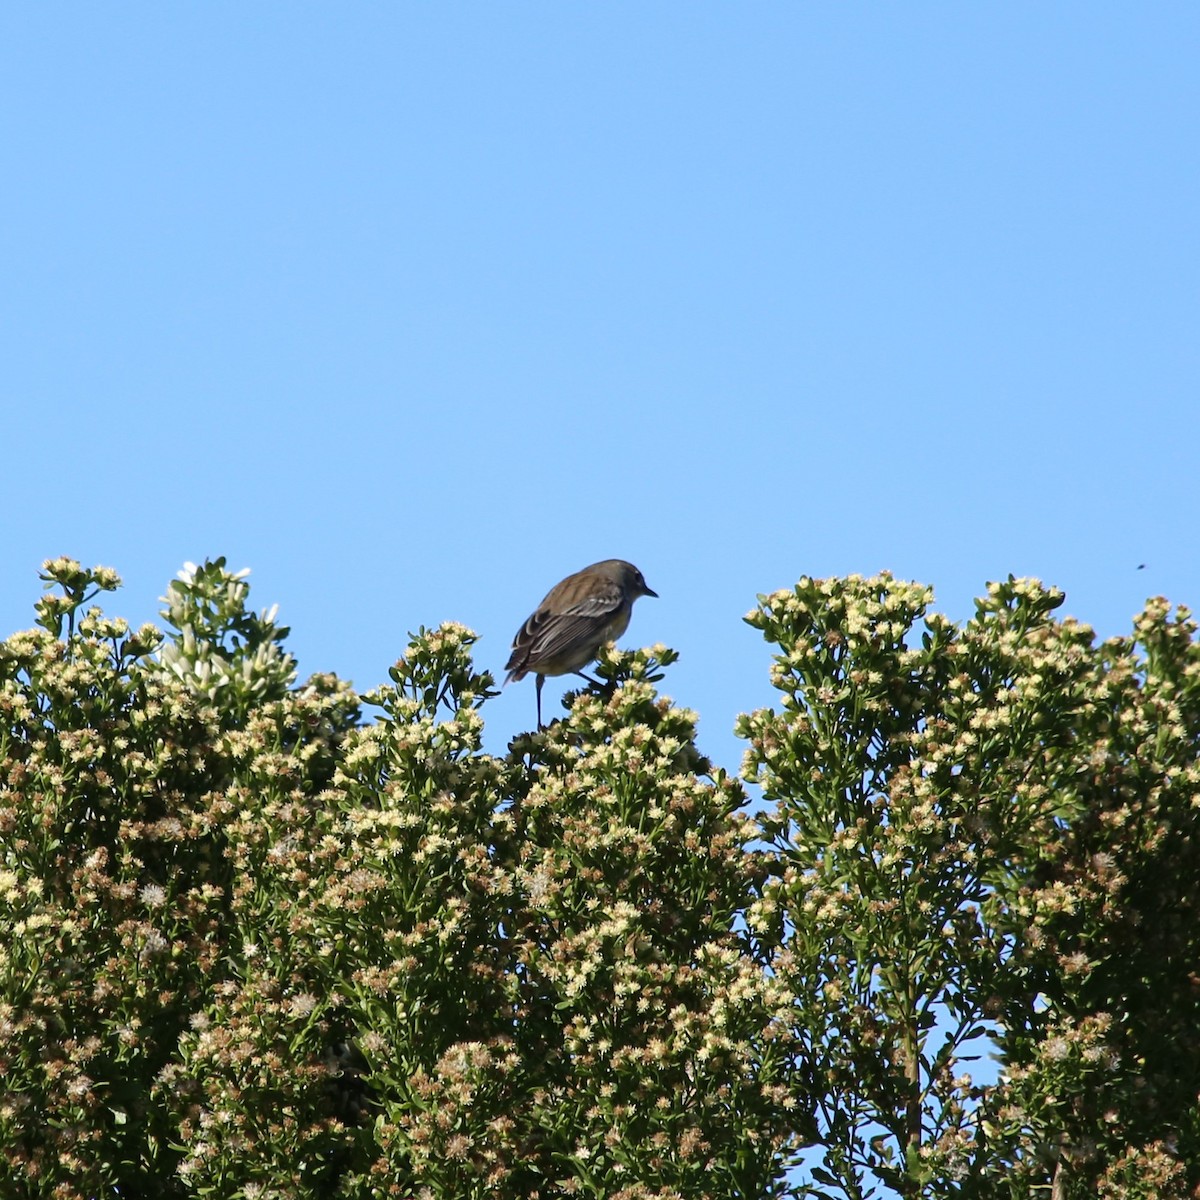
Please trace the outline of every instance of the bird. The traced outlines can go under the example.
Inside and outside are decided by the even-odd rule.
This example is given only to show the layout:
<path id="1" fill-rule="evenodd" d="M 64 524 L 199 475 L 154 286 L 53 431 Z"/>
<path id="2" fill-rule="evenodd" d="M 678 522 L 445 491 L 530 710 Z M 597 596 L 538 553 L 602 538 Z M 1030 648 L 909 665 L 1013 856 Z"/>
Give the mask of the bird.
<path id="1" fill-rule="evenodd" d="M 507 665 L 505 684 L 522 680 L 530 671 L 536 674 L 537 726 L 542 730 L 541 693 L 545 677 L 574 673 L 595 684 L 580 668 L 593 660 L 604 643 L 618 638 L 628 626 L 634 601 L 642 596 L 658 597 L 647 585 L 641 571 L 626 560 L 608 559 L 591 565 L 567 577 L 554 586 L 516 633 Z"/>

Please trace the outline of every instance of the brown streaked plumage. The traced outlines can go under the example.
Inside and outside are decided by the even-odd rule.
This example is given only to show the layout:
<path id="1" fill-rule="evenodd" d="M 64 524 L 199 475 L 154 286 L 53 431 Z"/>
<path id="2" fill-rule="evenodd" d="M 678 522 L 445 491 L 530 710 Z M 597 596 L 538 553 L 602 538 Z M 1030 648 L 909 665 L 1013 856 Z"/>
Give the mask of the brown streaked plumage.
<path id="1" fill-rule="evenodd" d="M 640 571 L 630 563 L 619 559 L 601 561 L 563 579 L 546 596 L 517 633 L 508 663 L 505 683 L 519 681 L 530 672 L 535 672 L 538 728 L 542 728 L 540 700 L 544 677 L 574 673 L 594 682 L 579 669 L 594 659 L 601 645 L 620 636 L 629 624 L 633 603 L 641 596 L 658 596 L 647 585 Z"/>

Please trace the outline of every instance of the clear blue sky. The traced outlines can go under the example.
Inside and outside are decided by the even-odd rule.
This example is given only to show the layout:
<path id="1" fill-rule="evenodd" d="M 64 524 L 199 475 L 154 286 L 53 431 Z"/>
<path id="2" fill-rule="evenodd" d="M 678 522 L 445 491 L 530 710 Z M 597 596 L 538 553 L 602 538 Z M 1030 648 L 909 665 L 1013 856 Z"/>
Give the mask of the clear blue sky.
<path id="1" fill-rule="evenodd" d="M 60 553 L 118 568 L 127 585 L 108 607 L 143 621 L 182 562 L 221 554 L 252 573 L 256 604 L 279 603 L 303 671 L 334 670 L 363 687 L 381 681 L 415 626 L 458 618 L 481 632 L 480 660 L 499 672 L 515 629 L 557 578 L 601 557 L 633 559 L 662 598 L 639 603 L 626 643 L 668 642 L 684 655 L 662 686 L 701 714 L 701 743 L 721 762 L 736 767 L 735 712 L 769 701 L 766 648 L 740 619 L 757 594 L 808 575 L 889 570 L 935 584 L 941 607 L 961 619 L 990 577 L 1033 573 L 1068 590 L 1067 609 L 1107 634 L 1124 631 L 1147 593 L 1200 605 L 1197 523 L 1200 452 L 1200 5 L 997 4 L 207 4 L 7 5 L 0 15 L 0 437 L 0 634 L 30 625 L 39 562 Z M 493 749 L 533 720 L 533 685 L 522 683 L 487 708 Z"/>

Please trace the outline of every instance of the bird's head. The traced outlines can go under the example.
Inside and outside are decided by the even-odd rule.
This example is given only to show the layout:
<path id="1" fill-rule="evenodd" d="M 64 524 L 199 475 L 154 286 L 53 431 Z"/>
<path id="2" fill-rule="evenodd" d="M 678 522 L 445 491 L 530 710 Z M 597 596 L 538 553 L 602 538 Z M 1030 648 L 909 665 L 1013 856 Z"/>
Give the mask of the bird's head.
<path id="1" fill-rule="evenodd" d="M 642 596 L 658 597 L 657 593 L 648 586 L 641 571 L 634 565 L 624 560 L 612 559 L 594 565 L 587 570 L 606 576 L 618 584 L 626 595 L 635 598 Z"/>

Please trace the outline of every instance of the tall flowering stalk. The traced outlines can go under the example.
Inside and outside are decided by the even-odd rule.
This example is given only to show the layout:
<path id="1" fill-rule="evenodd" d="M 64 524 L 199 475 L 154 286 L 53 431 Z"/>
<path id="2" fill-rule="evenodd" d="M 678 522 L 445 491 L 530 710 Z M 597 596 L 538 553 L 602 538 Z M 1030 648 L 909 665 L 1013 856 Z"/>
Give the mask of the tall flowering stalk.
<path id="1" fill-rule="evenodd" d="M 1194 870 L 1197 718 L 1194 626 L 1165 624 L 1165 610 L 1151 608 L 1138 624 L 1144 655 L 1130 641 L 1097 646 L 1089 627 L 1051 617 L 1063 595 L 1027 579 L 994 584 L 963 628 L 928 610 L 930 589 L 884 576 L 813 581 L 767 596 L 748 618 L 778 648 L 771 673 L 783 706 L 743 717 L 740 730 L 750 741 L 745 770 L 776 806 L 763 823 L 776 865 L 751 918 L 794 996 L 793 1031 L 817 1092 L 819 1154 L 798 1190 L 811 1196 L 1025 1196 L 1053 1188 L 1054 1196 L 1186 1194 L 1163 1189 L 1200 1176 L 1194 1152 L 1179 1153 L 1195 1136 L 1197 994 L 1183 984 L 1195 956 L 1196 923 L 1171 916 L 1168 959 L 1134 951 L 1128 885 L 1136 868 L 1146 908 L 1194 906 L 1194 889 L 1180 869 Z M 1169 978 L 1171 1002 L 1151 1027 L 1190 1049 L 1171 1114 L 1159 1099 L 1155 1120 L 1133 1122 L 1146 1082 L 1121 1069 L 1121 1042 L 1136 1041 L 1147 1064 L 1151 1043 L 1130 1000 L 1148 1011 Z M 975 1082 L 971 1064 L 995 1047 L 1006 1065 L 999 1084 Z M 1159 1191 L 1129 1190 L 1141 1153 Z"/>
<path id="2" fill-rule="evenodd" d="M 307 1019 L 295 980 L 311 977 L 307 962 L 261 966 L 275 952 L 293 888 L 268 885 L 264 869 L 295 829 L 307 830 L 342 734 L 357 720 L 353 694 L 326 676 L 289 689 L 294 673 L 271 654 L 261 675 L 234 665 L 270 624 L 244 611 L 245 584 L 210 563 L 191 580 L 223 599 L 224 613 L 240 630 L 234 642 L 196 638 L 188 609 L 205 598 L 173 588 L 175 627 L 166 637 L 150 625 L 136 631 L 88 603 L 120 583 L 114 572 L 58 558 L 42 570 L 48 593 L 38 605 L 38 628 L 12 636 L 0 648 L 0 1050 L 0 1194 L 13 1197 L 186 1196 L 216 1153 L 211 1128 L 233 1126 L 247 1149 L 257 1128 L 238 1098 L 268 1079 L 275 1095 L 306 1089 L 319 1054 L 293 1038 Z M 299 1118 L 276 1106 L 276 1126 L 260 1139 L 292 1173 L 325 1170 L 332 1155 L 327 1144 L 312 1145 L 330 1127 L 327 1104 Z M 289 1020 L 265 1058 L 260 1051 L 274 1012 L 247 1004 L 247 987 L 258 987 Z M 209 688 L 213 675 L 175 667 L 211 660 L 217 650 L 245 683 Z M 196 1063 L 220 1060 L 237 1079 L 218 1104 L 205 1104 L 211 1082 Z M 238 1170 L 250 1184 L 254 1177 L 243 1152 Z"/>
<path id="3" fill-rule="evenodd" d="M 746 953 L 736 925 L 757 866 L 745 847 L 754 828 L 737 814 L 745 799 L 736 783 L 711 770 L 694 746 L 694 716 L 654 695 L 655 670 L 673 657 L 665 649 L 602 659 L 607 695 L 584 694 L 551 730 L 518 738 L 503 761 L 481 753 L 478 705 L 490 695 L 491 678 L 473 673 L 467 654 L 474 635 L 453 624 L 418 636 L 392 673 L 394 685 L 368 697 L 385 715 L 350 743 L 339 779 L 341 884 L 320 903 L 331 952 L 343 958 L 344 1011 L 353 1014 L 376 1122 L 370 1151 L 355 1177 L 368 1194 L 455 1198 L 510 1196 L 530 1200 L 571 1195 L 639 1200 L 763 1197 L 781 1189 L 795 1102 L 786 1088 L 785 1033 L 772 1008 L 785 1002 Z"/>
<path id="4" fill-rule="evenodd" d="M 608 684 L 604 694 L 583 693 L 566 720 L 513 746 L 529 763 L 512 811 L 517 833 L 515 935 L 531 1053 L 543 1065 L 528 1117 L 551 1179 L 575 1180 L 580 1196 L 638 1198 L 763 1197 L 779 1193 L 795 1130 L 806 1128 L 810 1101 L 791 1087 L 786 993 L 752 958 L 740 921 L 762 865 L 749 848 L 757 828 L 743 813 L 746 799 L 738 783 L 709 764 L 695 749 L 695 715 L 656 695 L 652 683 L 676 655 L 659 645 L 649 652 L 603 654 L 597 671 Z"/>
<path id="5" fill-rule="evenodd" d="M 990 1104 L 990 1140 L 1013 1159 L 1006 1180 L 1016 1196 L 1050 1178 L 1054 1200 L 1151 1200 L 1192 1197 L 1200 1190 L 1200 840 L 1200 644 L 1191 614 L 1156 597 L 1135 620 L 1132 636 L 1112 639 L 1096 648 L 1094 683 L 1075 723 L 1075 741 L 1057 777 L 1060 790 L 1071 797 L 1076 817 L 1040 842 L 1012 905 L 1013 926 L 1020 932 L 1019 964 L 1040 989 L 1035 1013 L 1009 1009 L 1005 1027 L 1006 1078 Z"/>

